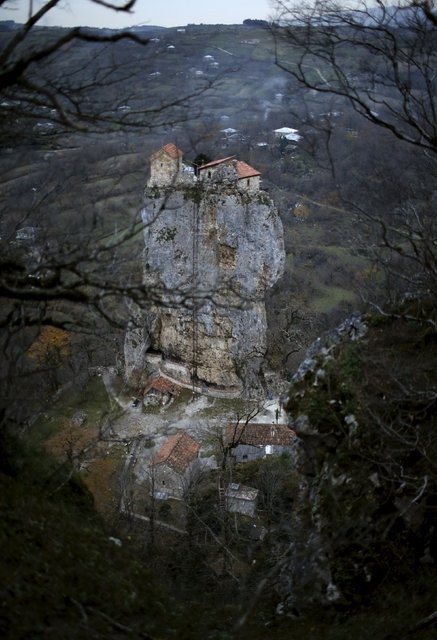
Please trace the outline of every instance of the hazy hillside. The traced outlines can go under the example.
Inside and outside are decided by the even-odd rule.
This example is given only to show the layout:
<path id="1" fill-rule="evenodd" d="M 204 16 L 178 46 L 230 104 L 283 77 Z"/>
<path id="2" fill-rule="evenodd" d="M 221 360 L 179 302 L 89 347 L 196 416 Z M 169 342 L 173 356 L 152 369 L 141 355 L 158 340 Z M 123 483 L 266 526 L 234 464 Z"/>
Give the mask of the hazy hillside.
<path id="1" fill-rule="evenodd" d="M 99 233 L 121 228 L 131 221 L 141 205 L 142 190 L 149 170 L 148 155 L 170 140 L 184 150 L 186 161 L 192 161 L 201 153 L 212 158 L 235 154 L 262 171 L 263 185 L 274 199 L 284 223 L 287 255 L 286 274 L 270 300 L 272 364 L 292 371 L 313 337 L 359 304 L 357 292 L 379 280 L 367 261 L 366 240 L 360 237 L 355 214 L 341 206 L 341 198 L 358 192 L 359 202 L 369 196 L 358 176 L 367 170 L 371 155 L 376 157 L 384 139 L 369 138 L 369 132 L 346 104 L 335 105 L 299 88 L 288 74 L 275 67 L 272 36 L 266 29 L 242 26 L 205 26 L 188 26 L 184 32 L 169 29 L 156 31 L 146 47 L 122 41 L 110 47 L 96 43 L 72 43 L 51 62 L 48 73 L 66 75 L 69 84 L 78 81 L 90 83 L 82 100 L 91 119 L 98 110 L 108 118 L 107 132 L 86 136 L 66 130 L 55 110 L 31 106 L 32 116 L 17 118 L 17 106 L 13 100 L 2 100 L 2 117 L 11 119 L 6 135 L 11 138 L 0 159 L 3 176 L 3 193 L 9 221 L 3 225 L 43 224 L 42 216 L 71 234 L 88 230 Z M 342 172 L 333 176 L 324 148 L 326 130 L 332 125 L 330 152 L 341 162 Z M 274 130 L 285 126 L 298 130 L 300 138 L 292 142 L 275 137 Z M 288 331 L 288 316 L 282 312 L 284 294 L 288 299 L 289 314 L 293 316 L 293 331 Z M 392 160 L 394 172 L 400 161 L 398 156 Z M 121 119 L 126 127 L 110 124 Z M 76 226 L 80 204 L 80 227 Z M 44 200 L 44 209 L 34 204 Z M 144 108 L 149 114 L 145 123 Z"/>

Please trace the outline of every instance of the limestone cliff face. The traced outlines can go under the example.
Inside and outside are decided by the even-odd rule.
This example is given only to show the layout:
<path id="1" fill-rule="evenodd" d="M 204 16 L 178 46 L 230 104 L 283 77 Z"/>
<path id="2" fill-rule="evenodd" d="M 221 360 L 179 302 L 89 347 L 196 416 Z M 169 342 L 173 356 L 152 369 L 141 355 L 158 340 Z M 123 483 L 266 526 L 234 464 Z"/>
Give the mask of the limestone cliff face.
<path id="1" fill-rule="evenodd" d="M 233 185 L 195 183 L 186 185 L 178 184 L 166 189 L 153 187 L 146 188 L 142 217 L 144 224 L 144 280 L 146 285 L 163 290 L 163 304 L 155 305 L 152 311 L 154 322 L 151 331 L 152 347 L 162 353 L 167 359 L 185 363 L 190 374 L 209 384 L 229 386 L 239 384 L 252 373 L 257 374 L 265 348 L 266 328 L 265 293 L 283 273 L 284 252 L 282 224 L 274 204 L 264 191 L 244 192 Z"/>
<path id="2" fill-rule="evenodd" d="M 126 381 L 133 387 L 140 385 L 145 382 L 146 376 L 145 366 L 146 362 L 145 358 L 146 353 L 150 346 L 149 327 L 149 323 L 138 305 L 131 302 L 128 305 L 130 319 L 130 325 L 125 335 L 124 344 L 124 372 Z"/>

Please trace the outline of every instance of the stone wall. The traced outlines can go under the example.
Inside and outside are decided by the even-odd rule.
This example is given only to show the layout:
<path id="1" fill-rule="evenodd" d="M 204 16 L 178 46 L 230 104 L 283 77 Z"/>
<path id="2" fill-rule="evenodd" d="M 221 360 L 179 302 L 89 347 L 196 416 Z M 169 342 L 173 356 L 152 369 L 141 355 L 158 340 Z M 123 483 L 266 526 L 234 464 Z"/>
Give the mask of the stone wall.
<path id="1" fill-rule="evenodd" d="M 159 187 L 172 185 L 182 173 L 182 161 L 181 157 L 175 158 L 171 157 L 162 149 L 152 156 L 151 167 L 151 174 L 147 184 L 148 187 L 157 186 Z"/>

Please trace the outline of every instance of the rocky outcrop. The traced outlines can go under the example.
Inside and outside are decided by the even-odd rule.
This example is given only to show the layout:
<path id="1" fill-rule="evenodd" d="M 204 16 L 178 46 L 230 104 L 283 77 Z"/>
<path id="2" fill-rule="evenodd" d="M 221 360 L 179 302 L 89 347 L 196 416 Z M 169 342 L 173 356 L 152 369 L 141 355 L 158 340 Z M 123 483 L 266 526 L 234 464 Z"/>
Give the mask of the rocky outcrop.
<path id="1" fill-rule="evenodd" d="M 292 531 L 277 584 L 284 610 L 301 612 L 313 604 L 360 604 L 366 601 L 383 581 L 396 583 L 417 575 L 425 563 L 435 563 L 436 551 L 433 498 L 436 490 L 435 480 L 431 481 L 437 444 L 435 433 L 435 318 L 429 319 L 430 310 L 424 305 L 417 310 L 403 309 L 385 317 L 351 317 L 336 329 L 314 343 L 293 378 L 286 407 L 292 418 L 292 426 L 300 441 L 300 457 L 298 465 L 301 479 L 292 514 Z"/>
<path id="2" fill-rule="evenodd" d="M 166 188 L 146 187 L 143 214 L 145 248 L 143 264 L 145 285 L 154 291 L 159 291 L 159 302 L 152 305 L 149 316 L 155 319 L 150 334 L 151 346 L 170 360 L 185 363 L 191 375 L 210 385 L 232 386 L 253 380 L 259 373 L 266 346 L 266 325 L 265 293 L 282 276 L 284 255 L 282 223 L 271 199 L 263 191 L 243 192 L 235 183 L 212 182 L 179 184 Z"/>
<path id="3" fill-rule="evenodd" d="M 146 353 L 150 346 L 150 333 L 149 320 L 140 307 L 130 301 L 129 307 L 130 323 L 124 339 L 124 375 L 126 380 L 133 387 L 144 384 L 147 378 L 146 365 Z"/>

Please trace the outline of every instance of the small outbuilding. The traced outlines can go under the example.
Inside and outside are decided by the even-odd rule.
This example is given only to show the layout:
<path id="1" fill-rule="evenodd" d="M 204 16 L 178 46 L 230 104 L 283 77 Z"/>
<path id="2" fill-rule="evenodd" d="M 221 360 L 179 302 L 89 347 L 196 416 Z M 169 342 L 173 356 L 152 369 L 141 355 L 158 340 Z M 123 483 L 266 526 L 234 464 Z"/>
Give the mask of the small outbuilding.
<path id="1" fill-rule="evenodd" d="M 143 391 L 143 404 L 147 406 L 167 405 L 172 399 L 180 394 L 181 388 L 160 374 L 156 374 L 148 380 Z"/>
<path id="2" fill-rule="evenodd" d="M 256 509 L 259 490 L 248 486 L 237 483 L 229 483 L 225 492 L 226 508 L 229 512 L 236 512 L 247 516 L 254 517 Z"/>

